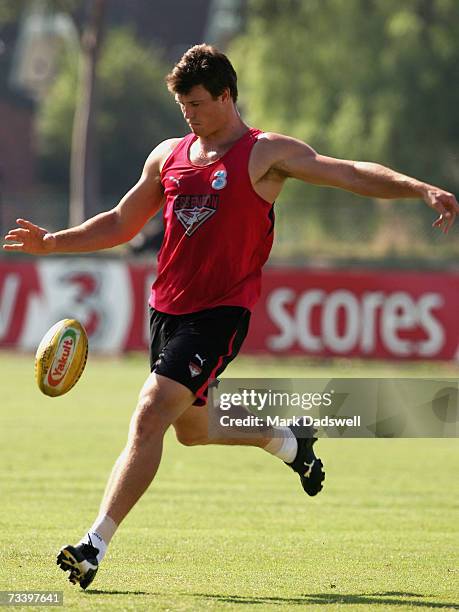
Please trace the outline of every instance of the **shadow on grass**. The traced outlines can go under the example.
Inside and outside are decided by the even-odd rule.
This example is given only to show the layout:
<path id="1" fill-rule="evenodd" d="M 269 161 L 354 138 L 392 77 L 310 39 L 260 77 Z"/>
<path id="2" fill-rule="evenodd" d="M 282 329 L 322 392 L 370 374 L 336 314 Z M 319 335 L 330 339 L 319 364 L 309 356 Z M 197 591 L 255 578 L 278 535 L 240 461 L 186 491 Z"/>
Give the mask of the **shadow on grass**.
<path id="1" fill-rule="evenodd" d="M 248 597 L 236 595 L 194 594 L 194 597 L 201 598 L 223 603 L 230 603 L 244 605 L 264 604 L 279 605 L 303 605 L 321 604 L 325 605 L 334 604 L 360 604 L 364 606 L 373 605 L 378 605 L 405 606 L 408 604 L 413 607 L 442 609 L 459 610 L 459 604 L 435 602 L 436 601 L 418 601 L 412 598 L 422 598 L 426 596 L 416 593 L 393 591 L 379 593 L 357 594 L 323 593 L 315 594 L 305 594 L 299 597 Z"/>
<path id="2" fill-rule="evenodd" d="M 128 591 L 110 590 L 106 590 L 94 589 L 92 590 L 85 591 L 85 595 L 140 595 L 159 596 L 160 593 L 151 592 L 137 591 Z"/>

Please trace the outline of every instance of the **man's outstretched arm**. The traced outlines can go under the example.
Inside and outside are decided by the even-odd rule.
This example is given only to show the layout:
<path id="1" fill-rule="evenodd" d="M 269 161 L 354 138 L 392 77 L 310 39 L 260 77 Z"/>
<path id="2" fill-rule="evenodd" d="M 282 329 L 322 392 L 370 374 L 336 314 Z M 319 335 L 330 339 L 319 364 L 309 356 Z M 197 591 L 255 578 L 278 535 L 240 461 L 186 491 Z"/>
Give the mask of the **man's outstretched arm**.
<path id="1" fill-rule="evenodd" d="M 137 183 L 113 209 L 99 214 L 89 219 L 80 225 L 53 233 L 24 219 L 17 219 L 18 227 L 9 231 L 5 238 L 4 250 L 41 255 L 56 253 L 90 252 L 110 248 L 128 241 L 134 237 L 151 217 L 161 208 L 163 201 L 163 193 L 160 181 L 160 162 L 170 150 L 174 141 L 165 141 L 155 148 L 146 161 L 141 177 Z"/>
<path id="2" fill-rule="evenodd" d="M 299 179 L 309 183 L 340 188 L 368 197 L 393 199 L 402 198 L 420 198 L 439 214 L 432 226 L 441 228 L 446 234 L 459 212 L 459 205 L 454 195 L 440 188 L 402 174 L 376 163 L 345 160 L 328 157 L 319 154 L 303 142 L 285 136 L 274 134 L 267 134 L 273 156 L 271 168 L 285 176 Z"/>

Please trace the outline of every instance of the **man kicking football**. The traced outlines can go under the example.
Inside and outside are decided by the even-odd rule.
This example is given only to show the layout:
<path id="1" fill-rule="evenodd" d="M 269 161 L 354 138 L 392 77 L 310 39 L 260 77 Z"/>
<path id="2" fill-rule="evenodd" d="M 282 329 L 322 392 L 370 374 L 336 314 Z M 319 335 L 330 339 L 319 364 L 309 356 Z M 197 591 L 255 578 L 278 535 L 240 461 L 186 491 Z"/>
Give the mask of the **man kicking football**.
<path id="1" fill-rule="evenodd" d="M 277 457 L 298 473 L 305 492 L 314 497 L 322 488 L 324 473 L 322 463 L 313 452 L 313 431 L 298 431 L 293 428 L 264 428 L 262 438 L 210 439 L 208 430 L 207 383 L 218 376 L 238 352 L 247 333 L 251 311 L 260 294 L 261 270 L 272 247 L 274 219 L 273 204 L 287 179 L 294 178 L 310 183 L 343 189 L 372 198 L 421 198 L 439 214 L 433 225 L 447 233 L 459 211 L 458 203 L 451 193 L 373 163 L 336 159 L 318 154 L 307 144 L 283 135 L 261 131 L 245 125 L 237 109 L 237 76 L 228 58 L 213 47 L 201 44 L 188 50 L 167 77 L 167 83 L 191 130 L 187 136 L 164 141 L 150 153 L 139 181 L 113 209 L 93 217 L 77 227 L 53 233 L 21 218 L 6 237 L 5 250 L 39 255 L 87 252 L 113 247 L 131 240 L 152 216 L 163 208 L 165 236 L 158 258 L 158 271 L 150 299 L 151 350 L 150 355 L 151 372 L 142 388 L 131 422 L 126 446 L 113 467 L 96 520 L 78 544 L 63 547 L 56 560 L 72 581 L 85 589 L 92 582 L 116 529 L 153 480 L 160 463 L 164 433 L 173 424 L 179 441 L 185 444 L 243 444 L 257 446 Z"/>

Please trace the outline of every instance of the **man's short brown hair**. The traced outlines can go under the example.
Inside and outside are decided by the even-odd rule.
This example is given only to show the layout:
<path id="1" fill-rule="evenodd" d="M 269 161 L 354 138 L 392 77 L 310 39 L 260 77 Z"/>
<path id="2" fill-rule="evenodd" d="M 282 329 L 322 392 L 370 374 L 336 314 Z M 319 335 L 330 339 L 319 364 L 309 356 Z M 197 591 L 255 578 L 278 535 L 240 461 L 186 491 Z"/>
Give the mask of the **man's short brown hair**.
<path id="1" fill-rule="evenodd" d="M 166 78 L 167 87 L 171 93 L 187 95 L 195 85 L 202 85 L 215 98 L 222 94 L 227 87 L 233 100 L 237 101 L 238 92 L 237 87 L 237 75 L 229 59 L 215 47 L 204 44 L 192 47 L 185 53 Z"/>

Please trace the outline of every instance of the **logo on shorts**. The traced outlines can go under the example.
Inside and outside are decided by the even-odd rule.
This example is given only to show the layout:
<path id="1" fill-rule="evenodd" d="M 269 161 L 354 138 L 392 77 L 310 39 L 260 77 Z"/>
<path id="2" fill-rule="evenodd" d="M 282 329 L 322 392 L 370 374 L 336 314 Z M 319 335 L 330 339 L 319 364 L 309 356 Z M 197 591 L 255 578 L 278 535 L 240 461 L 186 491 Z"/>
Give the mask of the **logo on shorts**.
<path id="1" fill-rule="evenodd" d="M 195 377 L 201 374 L 203 369 L 192 362 L 189 363 L 189 368 L 191 376 L 191 377 Z"/>
<path id="2" fill-rule="evenodd" d="M 197 365 L 194 361 L 190 361 L 189 366 L 191 377 L 195 377 L 201 374 L 202 372 L 202 367 L 206 359 L 201 358 L 199 354 L 195 354 L 194 358 L 192 359 L 199 360 L 200 364 L 201 365 Z"/>

